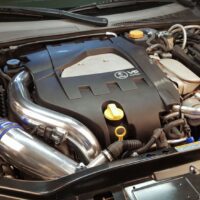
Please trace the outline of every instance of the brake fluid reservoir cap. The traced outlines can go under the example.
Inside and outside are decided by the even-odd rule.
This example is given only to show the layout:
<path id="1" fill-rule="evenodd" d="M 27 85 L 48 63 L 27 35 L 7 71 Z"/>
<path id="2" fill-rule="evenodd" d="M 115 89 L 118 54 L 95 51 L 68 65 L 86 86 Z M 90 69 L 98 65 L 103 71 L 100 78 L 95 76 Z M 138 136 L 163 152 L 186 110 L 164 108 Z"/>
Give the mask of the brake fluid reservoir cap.
<path id="1" fill-rule="evenodd" d="M 110 104 L 108 104 L 107 107 L 104 112 L 104 117 L 109 120 L 112 121 L 117 121 L 123 119 L 124 115 L 124 114 L 123 110 L 117 107 L 116 104 L 112 103 Z"/>
<path id="2" fill-rule="evenodd" d="M 129 38 L 134 39 L 142 39 L 144 36 L 144 32 L 140 30 L 131 30 L 129 33 Z"/>

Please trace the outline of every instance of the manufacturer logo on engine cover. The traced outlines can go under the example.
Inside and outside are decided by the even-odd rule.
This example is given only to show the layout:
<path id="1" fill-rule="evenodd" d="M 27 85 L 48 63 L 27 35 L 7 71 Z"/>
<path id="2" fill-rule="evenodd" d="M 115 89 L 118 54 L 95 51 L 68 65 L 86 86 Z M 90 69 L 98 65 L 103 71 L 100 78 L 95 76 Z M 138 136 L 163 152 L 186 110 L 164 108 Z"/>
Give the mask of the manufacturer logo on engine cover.
<path id="1" fill-rule="evenodd" d="M 127 72 L 123 71 L 117 71 L 119 72 L 115 72 L 114 75 L 117 79 L 125 79 L 129 77 L 127 76 L 129 76 Z"/>
<path id="2" fill-rule="evenodd" d="M 122 71 L 118 71 L 114 73 L 115 78 L 119 79 L 123 80 L 121 79 L 127 79 L 130 75 L 130 77 L 138 75 L 140 75 L 140 73 L 137 69 L 133 69 L 133 70 Z"/>

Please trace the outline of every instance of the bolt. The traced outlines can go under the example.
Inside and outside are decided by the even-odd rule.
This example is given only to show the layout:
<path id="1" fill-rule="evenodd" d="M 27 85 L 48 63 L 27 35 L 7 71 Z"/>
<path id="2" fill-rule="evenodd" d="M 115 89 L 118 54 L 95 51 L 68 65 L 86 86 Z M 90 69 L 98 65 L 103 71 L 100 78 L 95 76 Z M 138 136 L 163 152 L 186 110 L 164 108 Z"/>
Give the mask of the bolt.
<path id="1" fill-rule="evenodd" d="M 192 164 L 189 168 L 190 173 L 193 174 L 199 174 L 199 170 L 194 166 Z"/>

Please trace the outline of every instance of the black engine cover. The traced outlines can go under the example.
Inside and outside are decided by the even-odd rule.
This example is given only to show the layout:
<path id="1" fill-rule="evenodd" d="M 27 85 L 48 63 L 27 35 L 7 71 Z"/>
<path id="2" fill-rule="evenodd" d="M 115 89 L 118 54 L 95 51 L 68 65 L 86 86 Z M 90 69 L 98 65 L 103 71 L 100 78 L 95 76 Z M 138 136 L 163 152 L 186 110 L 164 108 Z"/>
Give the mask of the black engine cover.
<path id="1" fill-rule="evenodd" d="M 173 104 L 179 103 L 179 97 L 178 93 L 170 81 L 168 81 L 161 70 L 155 65 L 151 63 L 146 53 L 144 48 L 136 45 L 122 37 L 112 38 L 113 39 L 99 40 L 97 39 L 78 42 L 65 43 L 54 45 L 49 45 L 45 48 L 39 51 L 27 55 L 29 60 L 27 66 L 32 75 L 36 91 L 35 94 L 35 102 L 43 106 L 71 116 L 77 119 L 86 125 L 96 136 L 99 140 L 102 146 L 105 146 L 116 140 L 113 133 L 113 128 L 117 124 L 111 123 L 104 118 L 103 112 L 108 103 L 114 102 L 117 106 L 122 108 L 125 114 L 125 119 L 121 122 L 127 128 L 128 132 L 127 138 L 137 138 L 143 140 L 147 140 L 151 136 L 154 129 L 160 127 L 160 123 L 159 114 L 167 109 Z M 61 76 L 63 70 L 85 58 L 92 55 L 104 54 L 111 53 L 116 54 L 126 59 L 133 65 L 132 69 L 126 69 L 102 73 L 63 78 Z"/>

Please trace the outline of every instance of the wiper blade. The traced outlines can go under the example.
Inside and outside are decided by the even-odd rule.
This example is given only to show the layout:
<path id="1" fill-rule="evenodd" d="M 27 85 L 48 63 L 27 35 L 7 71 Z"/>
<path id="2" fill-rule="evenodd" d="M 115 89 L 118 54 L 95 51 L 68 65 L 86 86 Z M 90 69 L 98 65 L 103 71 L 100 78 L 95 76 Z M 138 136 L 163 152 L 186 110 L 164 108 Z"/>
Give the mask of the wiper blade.
<path id="1" fill-rule="evenodd" d="M 81 15 L 82 14 L 73 13 L 68 11 L 57 9 L 40 8 L 24 7 L 5 6 L 4 7 L 0 7 L 0 16 L 1 14 L 12 15 L 17 15 L 25 17 L 46 17 L 51 18 L 66 19 L 75 20 L 79 22 L 83 22 L 85 23 L 94 25 L 99 26 L 107 26 L 108 22 L 109 21 L 105 18 L 102 18 L 93 16 Z"/>
<path id="2" fill-rule="evenodd" d="M 98 9 L 100 10 L 105 9 L 118 7 L 129 6 L 135 5 L 141 3 L 139 4 L 146 3 L 173 3 L 177 1 L 173 0 L 142 0 L 112 0 L 105 2 L 106 1 L 102 1 L 102 3 L 93 3 L 89 4 L 74 8 L 70 9 L 70 11 L 74 12 L 85 11 L 83 10 Z"/>

